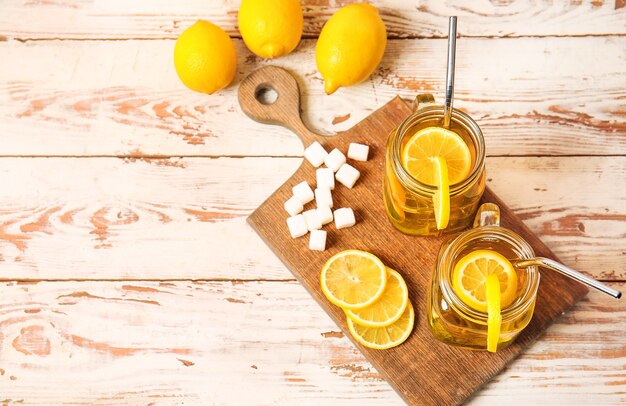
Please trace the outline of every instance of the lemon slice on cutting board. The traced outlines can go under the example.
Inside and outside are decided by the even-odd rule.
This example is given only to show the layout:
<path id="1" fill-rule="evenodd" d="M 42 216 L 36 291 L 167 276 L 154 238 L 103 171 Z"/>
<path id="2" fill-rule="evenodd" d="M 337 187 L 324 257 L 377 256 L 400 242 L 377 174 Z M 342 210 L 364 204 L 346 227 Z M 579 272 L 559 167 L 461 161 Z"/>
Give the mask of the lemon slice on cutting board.
<path id="1" fill-rule="evenodd" d="M 322 269 L 320 277 L 321 289 L 330 302 L 344 309 L 355 310 L 361 309 L 370 305 L 380 298 L 385 289 L 387 280 L 387 272 L 384 264 L 373 254 L 357 250 L 346 250 L 335 255 L 328 260 Z"/>
<path id="2" fill-rule="evenodd" d="M 394 270 L 387 268 L 387 281 L 385 290 L 379 299 L 369 306 L 358 310 L 346 310 L 346 314 L 353 322 L 366 327 L 385 327 L 397 321 L 403 314 L 409 302 L 407 285 L 401 275 Z"/>
<path id="3" fill-rule="evenodd" d="M 389 326 L 376 328 L 362 326 L 355 323 L 349 316 L 347 319 L 348 328 L 354 338 L 359 342 L 366 347 L 374 349 L 388 349 L 400 345 L 408 338 L 412 331 L 415 317 L 413 307 L 411 303 L 409 303 L 400 318 Z"/>

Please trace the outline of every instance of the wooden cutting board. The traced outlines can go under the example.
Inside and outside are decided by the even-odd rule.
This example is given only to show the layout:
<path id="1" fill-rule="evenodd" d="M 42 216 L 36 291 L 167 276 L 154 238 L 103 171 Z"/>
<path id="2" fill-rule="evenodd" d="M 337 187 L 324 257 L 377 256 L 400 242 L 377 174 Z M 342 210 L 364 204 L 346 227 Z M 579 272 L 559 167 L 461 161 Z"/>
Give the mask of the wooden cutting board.
<path id="1" fill-rule="evenodd" d="M 411 108 L 398 96 L 350 129 L 331 137 L 317 135 L 305 127 L 300 118 L 299 90 L 295 78 L 284 69 L 270 66 L 253 72 L 240 84 L 239 101 L 244 112 L 256 121 L 288 127 L 298 135 L 306 146 L 317 139 L 329 151 L 336 147 L 345 153 L 350 142 L 360 142 L 370 146 L 369 162 L 350 161 L 362 174 L 352 191 L 339 184 L 333 193 L 335 207 L 353 207 L 358 224 L 348 229 L 336 230 L 332 222 L 323 228 L 328 231 L 327 248 L 325 252 L 309 251 L 308 236 L 293 240 L 288 231 L 283 203 L 292 195 L 292 186 L 304 180 L 315 186 L 315 169 L 307 161 L 248 218 L 248 222 L 349 338 L 344 312 L 326 300 L 319 286 L 320 269 L 330 256 L 346 249 L 359 249 L 374 253 L 386 264 L 401 273 L 406 280 L 417 316 L 414 331 L 404 344 L 389 350 L 371 350 L 352 340 L 365 356 L 409 405 L 449 405 L 462 403 L 500 371 L 525 348 L 539 337 L 552 322 L 587 293 L 587 288 L 554 272 L 543 271 L 533 320 L 510 347 L 494 354 L 485 352 L 465 350 L 443 344 L 432 337 L 425 314 L 427 293 L 432 270 L 443 238 L 407 236 L 397 231 L 387 220 L 382 197 L 382 182 L 385 146 L 390 131 L 412 112 Z M 557 258 L 512 212 L 488 187 L 482 200 L 500 205 L 502 225 L 516 232 L 529 242 L 539 256 Z M 268 89 L 273 89 L 279 96 L 273 104 L 264 104 L 256 100 Z"/>

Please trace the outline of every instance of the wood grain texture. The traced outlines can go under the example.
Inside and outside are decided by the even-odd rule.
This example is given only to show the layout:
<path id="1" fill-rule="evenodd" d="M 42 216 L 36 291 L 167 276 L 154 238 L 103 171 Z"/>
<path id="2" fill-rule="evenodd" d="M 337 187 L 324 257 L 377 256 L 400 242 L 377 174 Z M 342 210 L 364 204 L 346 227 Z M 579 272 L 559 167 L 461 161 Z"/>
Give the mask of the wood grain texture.
<path id="1" fill-rule="evenodd" d="M 235 41 L 240 61 L 236 78 L 229 88 L 210 96 L 192 92 L 183 86 L 174 72 L 172 57 L 174 41 L 88 41 L 0 42 L 0 138 L 3 155 L 163 155 L 242 156 L 247 155 L 302 156 L 302 145 L 288 130 L 272 126 L 260 126 L 243 116 L 237 102 L 237 86 L 244 76 L 267 63 L 250 54 L 240 40 Z M 583 155 L 626 154 L 626 70 L 626 37 L 582 38 L 464 39 L 458 41 L 455 105 L 471 114 L 481 126 L 491 155 Z M 291 56 L 270 62 L 286 68 L 296 75 L 301 89 L 305 123 L 315 132 L 328 133 L 344 130 L 351 127 L 397 94 L 410 100 L 419 92 L 432 92 L 441 102 L 444 91 L 446 41 L 438 39 L 389 41 L 382 65 L 369 80 L 359 85 L 341 89 L 331 96 L 324 95 L 322 81 L 314 63 L 314 40 L 305 40 Z"/>
<path id="2" fill-rule="evenodd" d="M 333 223 L 326 227 L 328 234 L 325 252 L 309 251 L 306 236 L 293 241 L 284 222 L 283 204 L 292 194 L 292 187 L 302 181 L 315 182 L 315 168 L 306 162 L 256 210 L 248 218 L 248 222 L 320 305 L 389 383 L 409 405 L 461 404 L 495 376 L 530 344 L 536 340 L 554 320 L 584 296 L 587 292 L 587 288 L 555 272 L 542 272 L 533 319 L 509 347 L 492 354 L 485 352 L 469 351 L 443 344 L 432 337 L 426 316 L 417 317 L 413 331 L 402 345 L 383 351 L 367 348 L 352 338 L 348 331 L 345 312 L 327 300 L 319 286 L 319 270 L 332 255 L 347 249 L 357 249 L 370 252 L 379 257 L 387 266 L 400 272 L 406 281 L 414 307 L 424 310 L 432 272 L 441 244 L 449 237 L 415 237 L 400 233 L 389 223 L 382 199 L 383 178 L 385 162 L 384 152 L 388 134 L 410 114 L 411 110 L 400 98 L 395 98 L 358 124 L 335 137 L 326 138 L 323 144 L 328 151 L 337 148 L 345 152 L 350 142 L 363 143 L 370 146 L 370 155 L 367 162 L 351 162 L 362 173 L 355 188 L 349 189 L 338 185 L 333 192 L 334 207 L 349 207 L 354 210 L 357 224 L 347 230 L 337 230 Z M 511 229 L 529 243 L 537 256 L 558 259 L 510 210 L 494 193 L 487 188 L 481 201 L 496 203 L 500 208 L 502 226 Z M 264 81 L 273 86 L 273 80 L 284 80 L 277 75 L 268 75 Z M 275 121 L 290 123 L 276 116 Z M 249 80 L 254 81 L 256 77 L 248 77 L 242 85 Z M 257 71 L 261 75 L 272 70 Z M 302 136 L 306 140 L 311 136 L 307 133 Z"/>
<path id="3" fill-rule="evenodd" d="M 446 37 L 447 16 L 458 15 L 460 20 L 459 33 L 463 36 L 482 36 L 505 37 L 561 35 L 589 35 L 626 34 L 626 12 L 621 0 L 570 1 L 552 2 L 547 0 L 535 1 L 528 0 L 516 1 L 503 0 L 495 1 L 482 0 L 469 2 L 458 0 L 444 3 L 436 0 L 413 2 L 401 0 L 380 0 L 370 2 L 378 7 L 391 38 L 422 37 Z M 176 38 L 181 31 L 200 18 L 211 21 L 225 29 L 230 35 L 238 36 L 237 14 L 240 0 L 211 1 L 191 0 L 178 1 L 174 4 L 165 0 L 146 2 L 123 2 L 119 1 L 89 2 L 75 0 L 63 1 L 35 1 L 11 0 L 3 2 L 3 12 L 0 16 L 0 35 L 22 39 L 65 38 L 79 39 Z M 304 36 L 317 36 L 327 20 L 339 7 L 359 1 L 351 0 L 301 0 L 304 16 Z"/>
<path id="4" fill-rule="evenodd" d="M 562 166 L 554 158 L 528 160 L 521 158 L 500 158 L 487 160 L 489 185 L 507 202 L 511 202 L 511 208 L 563 261 L 578 269 L 583 269 L 601 279 L 614 280 L 626 280 L 626 252 L 624 245 L 626 235 L 626 195 L 611 199 L 611 190 L 615 190 L 617 185 L 626 185 L 626 164 L 623 157 L 618 157 L 614 160 L 608 157 L 571 157 L 566 160 L 567 164 Z M 581 237 L 585 246 L 576 246 L 582 241 L 573 236 Z M 610 258 L 615 263 L 611 264 L 603 261 Z M 604 253 L 608 247 L 612 253 Z"/>
<path id="5" fill-rule="evenodd" d="M 51 155 L 123 155 L 128 159 L 0 159 L 0 278 L 117 279 L 201 278 L 233 280 L 224 282 L 112 282 L 0 283 L 0 405 L 17 404 L 279 404 L 401 404 L 401 400 L 297 282 L 278 282 L 292 277 L 245 223 L 244 218 L 299 166 L 300 158 L 186 159 L 145 159 L 149 156 L 302 156 L 302 144 L 286 129 L 256 124 L 242 116 L 236 101 L 237 83 L 246 75 L 268 62 L 257 59 L 236 39 L 239 62 L 237 77 L 232 87 L 211 97 L 190 92 L 181 85 L 172 68 L 173 39 L 197 18 L 212 20 L 236 35 L 237 0 L 129 1 L 5 0 L 0 8 L 0 155 L 46 156 Z M 626 25 L 624 1 L 422 1 L 376 0 L 391 37 L 444 37 L 447 15 L 460 15 L 457 103 L 481 123 L 492 155 L 626 155 L 625 103 Z M 626 279 L 624 157 L 488 158 L 489 184 L 568 265 L 603 279 Z M 622 303 L 592 292 L 469 402 L 477 405 L 580 404 L 626 404 L 626 310 Z M 382 66 L 367 83 L 324 96 L 314 61 L 314 40 L 305 40 L 291 56 L 273 61 L 298 75 L 308 125 L 319 132 L 347 130 L 397 93 L 409 99 L 423 90 L 443 95 L 445 40 L 390 40 Z M 304 0 L 305 36 L 315 36 L 333 11 L 351 0 Z M 562 37 L 506 39 L 526 35 Z M 40 41 L 47 38 L 74 39 L 81 41 Z M 266 278 L 272 282 L 240 282 Z M 624 282 L 611 285 L 626 291 Z"/>
<path id="6" fill-rule="evenodd" d="M 336 404 L 401 405 L 400 399 L 297 282 L 182 282 L 121 282 L 43 282 L 35 284 L 0 283 L 0 356 L 0 400 L 10 404 L 141 404 L 274 404 L 279 405 L 332 403 Z M 548 329 L 542 340 L 534 344 L 473 399 L 470 405 L 497 405 L 560 404 L 618 405 L 626 402 L 626 336 L 626 306 L 594 291 Z M 626 283 L 612 283 L 614 287 L 625 291 Z"/>
<path id="7" fill-rule="evenodd" d="M 301 98 L 299 86 L 295 77 L 288 70 L 274 66 L 267 66 L 253 72 L 240 83 L 238 91 L 238 100 L 241 110 L 252 120 L 265 124 L 279 125 L 287 128 L 296 133 L 303 144 L 307 146 L 316 140 L 327 138 L 313 132 L 305 125 L 300 116 L 301 106 Z M 271 103 L 263 99 L 263 92 L 274 92 L 276 99 Z"/>
<path id="8" fill-rule="evenodd" d="M 0 196 L 0 278 L 87 279 L 178 279 L 182 278 L 283 279 L 292 277 L 245 222 L 245 218 L 299 167 L 302 158 L 188 158 L 156 159 L 134 158 L 2 158 L 0 162 L 0 182 L 7 192 Z M 567 265 L 598 278 L 609 280 L 626 279 L 626 256 L 623 243 L 626 233 L 626 191 L 618 186 L 625 183 L 626 157 L 587 157 L 519 158 L 487 158 L 488 185 L 505 200 L 512 202 L 512 209 Z"/>

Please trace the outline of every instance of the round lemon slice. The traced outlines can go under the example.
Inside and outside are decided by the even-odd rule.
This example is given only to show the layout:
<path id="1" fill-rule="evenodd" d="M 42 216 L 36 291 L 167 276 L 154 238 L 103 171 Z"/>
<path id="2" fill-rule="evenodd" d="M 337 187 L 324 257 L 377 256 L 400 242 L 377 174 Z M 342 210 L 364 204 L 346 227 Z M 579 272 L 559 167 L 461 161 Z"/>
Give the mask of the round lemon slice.
<path id="1" fill-rule="evenodd" d="M 385 327 L 397 321 L 403 314 L 409 302 L 408 297 L 408 289 L 404 280 L 400 274 L 394 270 L 387 268 L 387 282 L 385 290 L 379 299 L 371 305 L 359 310 L 346 310 L 347 315 L 353 322 L 366 327 Z"/>
<path id="2" fill-rule="evenodd" d="M 455 293 L 462 301 L 475 310 L 487 313 L 488 308 L 486 280 L 488 275 L 494 274 L 498 278 L 501 295 L 500 301 L 502 309 L 506 308 L 516 299 L 517 285 L 518 284 L 516 272 L 510 262 L 502 255 L 494 251 L 488 250 L 477 250 L 468 254 L 459 260 L 454 268 L 452 278 L 452 286 Z"/>
<path id="3" fill-rule="evenodd" d="M 344 309 L 355 310 L 361 309 L 370 305 L 380 298 L 386 288 L 387 274 L 384 264 L 377 257 L 370 253 L 357 250 L 346 250 L 335 255 L 328 260 L 322 269 L 320 279 L 322 291 L 330 302 Z"/>
<path id="4" fill-rule="evenodd" d="M 446 160 L 450 184 L 455 184 L 463 180 L 469 175 L 472 161 L 469 148 L 462 138 L 454 132 L 440 127 L 428 127 L 420 130 L 409 139 L 402 150 L 402 164 L 409 174 L 422 183 L 435 186 L 438 180 L 435 158 L 440 157 Z"/>
<path id="5" fill-rule="evenodd" d="M 357 324 L 349 317 L 347 319 L 348 328 L 354 338 L 359 342 L 366 347 L 374 349 L 388 349 L 399 345 L 405 341 L 409 336 L 413 328 L 414 322 L 414 312 L 412 304 L 408 303 L 405 310 L 399 319 L 388 326 L 376 328 L 362 326 Z"/>

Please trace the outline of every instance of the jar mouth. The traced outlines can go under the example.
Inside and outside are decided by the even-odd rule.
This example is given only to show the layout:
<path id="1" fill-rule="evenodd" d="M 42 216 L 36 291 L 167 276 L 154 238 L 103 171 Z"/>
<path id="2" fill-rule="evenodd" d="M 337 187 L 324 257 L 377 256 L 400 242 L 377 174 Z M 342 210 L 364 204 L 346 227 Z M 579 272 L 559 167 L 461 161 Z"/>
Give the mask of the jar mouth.
<path id="1" fill-rule="evenodd" d="M 452 288 L 451 280 L 452 266 L 460 253 L 471 242 L 480 240 L 485 241 L 504 242 L 511 248 L 520 259 L 529 259 L 535 257 L 534 252 L 530 245 L 517 234 L 510 230 L 497 226 L 483 226 L 468 231 L 458 236 L 450 243 L 446 247 L 439 259 L 437 264 L 442 294 L 455 312 L 466 315 L 480 323 L 486 324 L 488 319 L 487 313 L 480 312 L 470 307 L 458 297 Z M 526 267 L 525 284 L 520 294 L 511 305 L 501 311 L 502 323 L 513 321 L 527 310 L 534 302 L 539 284 L 540 276 L 537 266 Z"/>
<path id="2" fill-rule="evenodd" d="M 408 189 L 414 193 L 429 195 L 433 195 L 437 191 L 437 187 L 423 183 L 413 177 L 404 167 L 401 162 L 402 148 L 402 139 L 405 133 L 415 124 L 426 120 L 443 119 L 444 111 L 444 106 L 429 106 L 414 113 L 406 119 L 405 119 L 392 136 L 390 148 L 394 170 L 399 181 Z M 467 114 L 457 109 L 453 108 L 451 119 L 455 124 L 462 127 L 470 137 L 476 153 L 476 158 L 469 175 L 462 181 L 450 186 L 450 195 L 453 196 L 461 193 L 474 182 L 477 177 L 481 175 L 484 169 L 485 150 L 485 146 L 483 134 L 476 122 Z"/>

